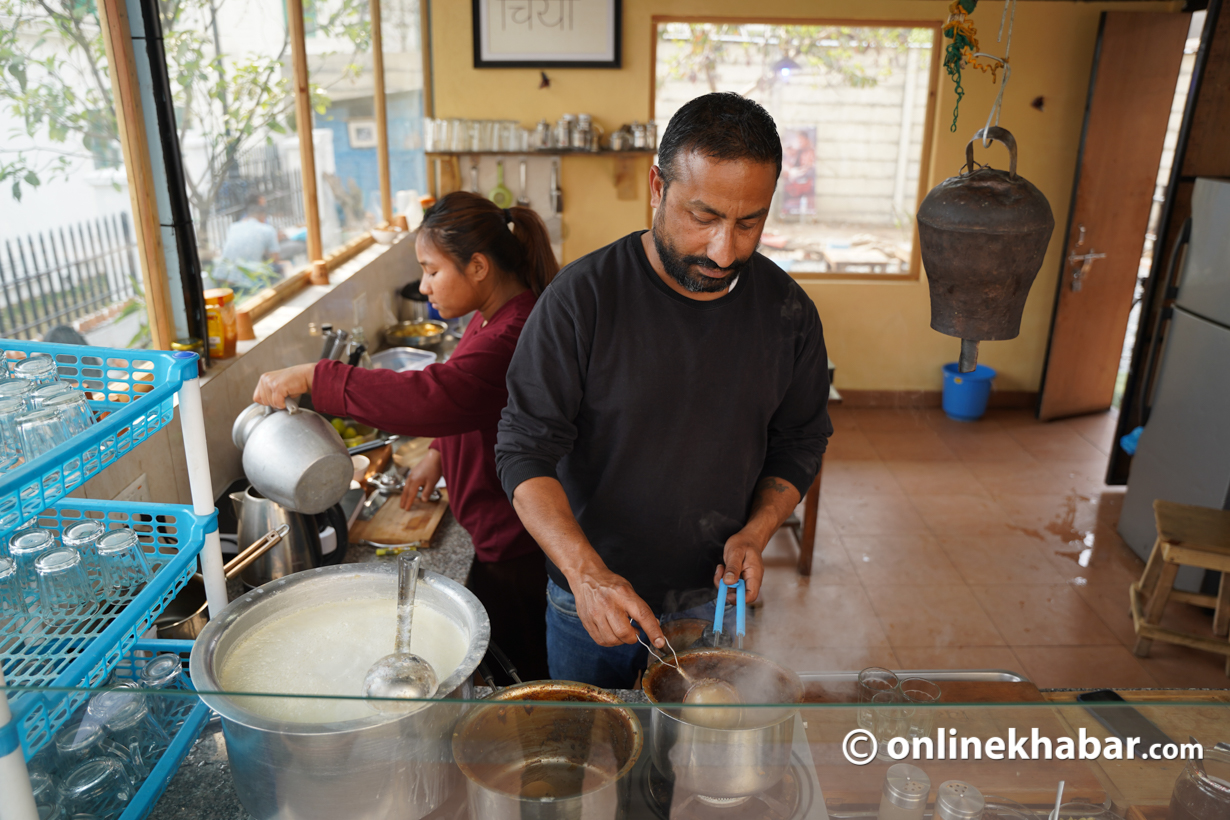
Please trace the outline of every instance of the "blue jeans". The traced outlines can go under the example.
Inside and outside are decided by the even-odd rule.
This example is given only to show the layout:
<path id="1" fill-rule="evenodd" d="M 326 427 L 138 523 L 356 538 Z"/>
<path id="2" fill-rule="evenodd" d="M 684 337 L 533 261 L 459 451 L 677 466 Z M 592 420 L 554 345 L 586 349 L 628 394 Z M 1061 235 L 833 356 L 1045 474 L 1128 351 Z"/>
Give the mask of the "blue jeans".
<path id="1" fill-rule="evenodd" d="M 587 632 L 578 615 L 574 596 L 549 579 L 547 586 L 547 609 L 546 614 L 548 665 L 552 679 L 577 681 L 611 689 L 631 689 L 635 685 L 638 674 L 647 667 L 648 650 L 640 643 L 608 647 L 599 646 Z M 713 621 L 716 604 L 710 603 L 681 612 L 663 616 L 661 620 L 666 621 L 682 618 L 703 618 Z M 734 606 L 726 609 L 723 629 L 733 633 L 735 616 Z"/>

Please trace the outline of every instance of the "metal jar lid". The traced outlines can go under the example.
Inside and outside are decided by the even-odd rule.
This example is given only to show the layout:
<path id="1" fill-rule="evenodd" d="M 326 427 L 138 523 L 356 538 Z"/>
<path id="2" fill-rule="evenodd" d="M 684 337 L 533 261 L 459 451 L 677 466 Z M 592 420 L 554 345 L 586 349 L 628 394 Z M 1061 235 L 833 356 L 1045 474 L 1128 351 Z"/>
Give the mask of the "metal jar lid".
<path id="1" fill-rule="evenodd" d="M 943 783 L 938 787 L 934 815 L 935 820 L 978 820 L 982 816 L 985 806 L 984 798 L 978 789 L 966 782 L 951 780 Z"/>
<path id="2" fill-rule="evenodd" d="M 915 809 L 921 806 L 925 806 L 930 789 L 930 779 L 921 768 L 907 763 L 898 763 L 889 767 L 882 789 L 882 795 L 891 804 L 903 809 Z"/>

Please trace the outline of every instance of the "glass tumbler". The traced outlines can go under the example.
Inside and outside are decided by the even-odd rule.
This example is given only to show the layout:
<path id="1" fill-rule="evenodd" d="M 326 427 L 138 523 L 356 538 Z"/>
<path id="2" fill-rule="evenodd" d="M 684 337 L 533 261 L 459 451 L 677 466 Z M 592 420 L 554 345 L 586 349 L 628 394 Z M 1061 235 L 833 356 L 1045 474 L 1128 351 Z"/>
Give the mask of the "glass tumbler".
<path id="1" fill-rule="evenodd" d="M 24 402 L 29 393 L 35 389 L 36 385 L 27 380 L 9 377 L 0 378 L 0 398 L 11 398 L 15 397 L 22 398 Z"/>
<path id="2" fill-rule="evenodd" d="M 55 361 L 50 355 L 36 353 L 25 359 L 13 362 L 10 367 L 13 377 L 26 380 L 37 385 L 47 384 L 58 380 Z"/>
<path id="3" fill-rule="evenodd" d="M 61 534 L 61 543 L 66 547 L 75 548 L 81 555 L 88 574 L 91 569 L 101 574 L 97 552 L 96 543 L 106 532 L 106 528 L 100 520 L 88 519 L 73 523 L 64 527 Z M 101 580 L 95 579 L 95 586 L 101 585 Z"/>
<path id="4" fill-rule="evenodd" d="M 104 735 L 100 722 L 92 719 L 78 719 L 71 722 L 57 732 L 54 739 L 55 755 L 55 772 L 62 781 L 76 768 L 86 761 L 103 753 L 102 746 Z"/>
<path id="5" fill-rule="evenodd" d="M 91 719 L 103 721 L 105 735 L 123 750 L 123 755 L 132 766 L 137 778 L 142 779 L 146 778 L 170 742 L 170 738 L 158 724 L 148 707 L 148 699 L 136 688 L 118 688 L 113 690 L 97 694 L 91 699 L 88 710 Z"/>
<path id="6" fill-rule="evenodd" d="M 14 396 L 0 396 L 0 470 L 7 470 L 13 468 L 22 459 L 22 449 L 15 422 L 18 416 L 23 415 L 27 410 L 24 398 L 20 395 Z"/>
<path id="7" fill-rule="evenodd" d="M 148 661 L 140 670 L 138 678 L 141 686 L 150 689 L 162 689 L 166 690 L 182 688 L 182 661 L 178 654 L 164 653 L 156 656 Z M 147 698 L 151 711 L 162 726 L 169 725 L 176 701 L 170 697 L 154 695 Z"/>
<path id="8" fill-rule="evenodd" d="M 70 435 L 76 435 L 93 425 L 95 421 L 94 411 L 89 404 L 84 393 L 70 389 L 69 391 L 45 400 L 43 407 L 57 410 L 64 421 Z"/>
<path id="9" fill-rule="evenodd" d="M 30 411 L 42 408 L 48 400 L 63 395 L 76 392 L 72 386 L 65 382 L 57 381 L 32 387 L 25 396 L 27 406 Z"/>
<path id="10" fill-rule="evenodd" d="M 888 691 L 896 691 L 899 683 L 897 676 L 890 670 L 878 667 L 869 667 L 859 673 L 857 682 L 858 704 L 871 703 L 876 694 Z M 869 731 L 873 730 L 874 718 L 872 710 L 860 708 L 857 713 L 858 726 L 863 729 Z"/>
<path id="11" fill-rule="evenodd" d="M 19 581 L 16 562 L 10 557 L 0 556 L 0 624 L 12 623 L 26 616 L 28 612 L 25 602 L 23 589 Z"/>
<path id="12" fill-rule="evenodd" d="M 895 690 L 885 690 L 875 694 L 870 702 L 873 707 L 873 732 L 878 743 L 877 760 L 890 760 L 888 745 L 891 740 L 898 737 L 906 737 L 908 724 L 907 715 L 908 710 L 901 705 L 900 693 Z"/>
<path id="13" fill-rule="evenodd" d="M 103 592 L 108 598 L 120 598 L 136 594 L 145 584 L 152 575 L 146 556 L 135 532 L 127 528 L 110 530 L 96 541 L 98 559 L 102 574 Z"/>
<path id="14" fill-rule="evenodd" d="M 71 548 L 60 548 L 46 552 L 36 559 L 34 567 L 37 578 L 40 614 L 46 628 L 54 628 L 62 631 L 70 629 L 76 622 L 92 613 L 97 607 L 79 552 Z"/>
<path id="15" fill-rule="evenodd" d="M 909 739 L 930 736 L 934 725 L 935 709 L 929 705 L 939 702 L 941 695 L 940 686 L 935 682 L 920 678 L 910 678 L 901 680 L 899 685 L 902 701 L 907 704 L 907 720 L 906 735 Z"/>
<path id="16" fill-rule="evenodd" d="M 20 586 L 27 595 L 38 590 L 37 577 L 35 573 L 34 564 L 40 556 L 56 547 L 56 541 L 53 533 L 49 530 L 30 528 L 13 533 L 9 541 L 9 553 L 16 563 L 18 580 Z"/>
<path id="17" fill-rule="evenodd" d="M 71 437 L 68 428 L 58 409 L 40 409 L 35 411 L 25 413 L 16 417 L 15 424 L 22 451 L 26 460 L 31 461 L 46 452 L 67 441 Z"/>
<path id="18" fill-rule="evenodd" d="M 121 762 L 109 756 L 100 756 L 84 762 L 67 775 L 61 785 L 61 792 L 68 812 L 72 815 L 82 814 L 101 820 L 114 820 L 120 817 L 135 791 L 133 783 Z"/>

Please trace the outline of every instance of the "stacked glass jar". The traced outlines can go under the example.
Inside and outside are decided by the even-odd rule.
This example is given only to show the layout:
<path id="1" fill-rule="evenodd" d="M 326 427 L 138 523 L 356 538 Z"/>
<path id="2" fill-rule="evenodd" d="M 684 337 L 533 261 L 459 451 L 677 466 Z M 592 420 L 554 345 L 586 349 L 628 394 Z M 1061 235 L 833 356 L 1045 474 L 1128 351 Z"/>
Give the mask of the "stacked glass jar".
<path id="1" fill-rule="evenodd" d="M 47 354 L 34 354 L 24 359 L 3 359 L 4 378 L 0 378 L 0 471 L 10 470 L 37 457 L 63 443 L 95 423 L 95 415 L 87 400 L 86 394 L 69 383 L 59 379 L 54 358 Z"/>

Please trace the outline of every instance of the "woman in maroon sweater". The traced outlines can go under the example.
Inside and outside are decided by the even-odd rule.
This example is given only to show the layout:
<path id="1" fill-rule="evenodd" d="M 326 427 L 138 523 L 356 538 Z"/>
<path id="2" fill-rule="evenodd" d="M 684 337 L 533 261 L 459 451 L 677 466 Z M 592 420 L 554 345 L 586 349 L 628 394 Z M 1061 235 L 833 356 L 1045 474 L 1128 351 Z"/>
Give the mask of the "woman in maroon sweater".
<path id="1" fill-rule="evenodd" d="M 416 253 L 423 272 L 420 288 L 444 318 L 456 318 L 477 311 L 448 361 L 410 372 L 361 369 L 330 360 L 264 373 L 253 396 L 256 402 L 282 409 L 286 397 L 310 392 L 315 409 L 398 434 L 436 438 L 424 460 L 409 473 L 400 504 L 408 509 L 417 494 L 426 499 L 444 474 L 454 515 L 473 539 L 476 555 L 467 584 L 489 612 L 493 641 L 504 650 L 526 679 L 548 679 L 545 636 L 546 576 L 544 556 L 515 513 L 496 475 L 494 455 L 497 425 L 507 400 L 506 374 L 516 343 L 536 299 L 558 270 L 544 224 L 534 210 L 518 207 L 503 210 L 481 196 L 466 192 L 449 193 L 426 213 L 416 241 Z"/>

